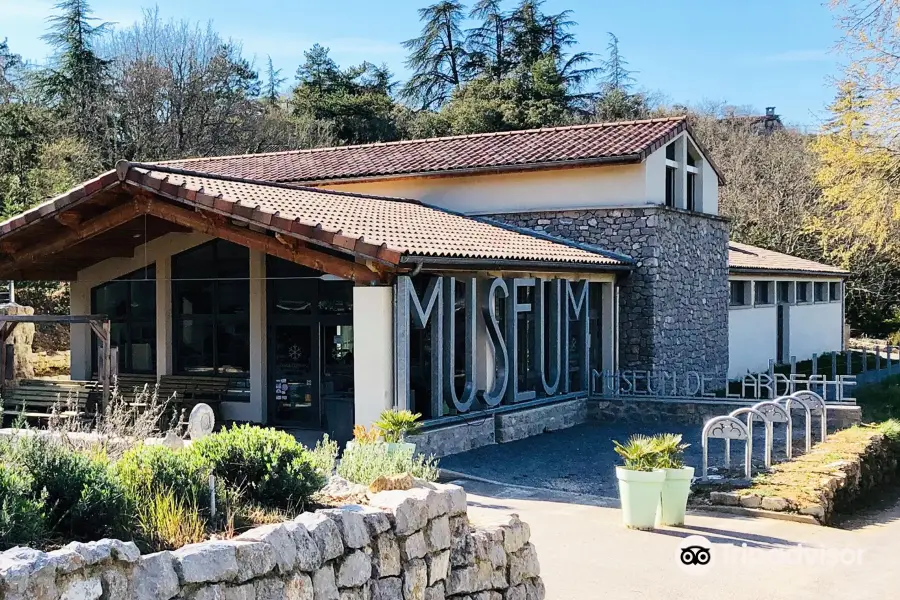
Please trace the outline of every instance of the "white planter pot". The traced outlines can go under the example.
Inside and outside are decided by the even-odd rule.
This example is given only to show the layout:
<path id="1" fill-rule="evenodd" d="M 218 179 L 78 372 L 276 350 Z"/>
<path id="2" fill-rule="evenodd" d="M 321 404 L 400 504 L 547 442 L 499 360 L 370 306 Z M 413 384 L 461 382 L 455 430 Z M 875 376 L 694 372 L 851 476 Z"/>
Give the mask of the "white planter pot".
<path id="1" fill-rule="evenodd" d="M 653 471 L 633 471 L 620 467 L 616 467 L 616 475 L 618 483 L 623 522 L 629 528 L 645 530 L 653 529 L 655 524 L 657 511 L 660 501 L 660 497 L 666 474 L 661 468 Z"/>
<path id="2" fill-rule="evenodd" d="M 664 469 L 666 475 L 662 488 L 657 521 L 662 525 L 675 526 L 680 526 L 684 524 L 687 501 L 690 493 L 691 482 L 694 474 L 694 467 L 685 467 L 678 469 Z"/>
<path id="3" fill-rule="evenodd" d="M 415 454 L 416 448 L 416 444 L 412 443 L 404 442 L 397 442 L 395 443 L 386 443 L 387 448 L 388 452 L 392 452 L 401 449 L 407 449 L 413 454 Z"/>

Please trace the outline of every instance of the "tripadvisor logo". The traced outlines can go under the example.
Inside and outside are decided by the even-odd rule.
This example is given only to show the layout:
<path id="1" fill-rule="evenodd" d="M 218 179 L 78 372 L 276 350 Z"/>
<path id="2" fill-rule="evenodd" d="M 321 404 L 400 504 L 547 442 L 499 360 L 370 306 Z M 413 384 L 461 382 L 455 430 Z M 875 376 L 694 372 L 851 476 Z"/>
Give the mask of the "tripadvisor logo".
<path id="1" fill-rule="evenodd" d="M 686 572 L 695 575 L 703 575 L 709 572 L 710 568 L 714 562 L 713 558 L 712 545 L 708 539 L 702 536 L 689 536 L 680 541 L 677 550 L 677 559 L 679 567 Z"/>

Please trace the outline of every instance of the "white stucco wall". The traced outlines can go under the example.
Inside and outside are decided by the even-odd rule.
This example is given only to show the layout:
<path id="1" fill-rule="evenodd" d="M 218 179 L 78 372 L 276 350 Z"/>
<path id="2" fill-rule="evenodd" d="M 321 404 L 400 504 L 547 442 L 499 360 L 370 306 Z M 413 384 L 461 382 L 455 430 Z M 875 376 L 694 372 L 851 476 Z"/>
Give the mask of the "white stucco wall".
<path id="1" fill-rule="evenodd" d="M 842 328 L 843 312 L 841 302 L 833 303 L 805 304 L 791 306 L 790 323 L 790 354 L 801 360 L 810 358 L 814 353 L 819 354 L 832 351 L 841 351 L 843 342 Z"/>
<path id="2" fill-rule="evenodd" d="M 777 328 L 776 321 L 777 315 L 775 306 L 762 307 L 734 308 L 728 312 L 729 344 L 729 377 L 737 377 L 749 371 L 756 373 L 768 370 L 768 360 L 777 357 Z"/>
<path id="3" fill-rule="evenodd" d="M 394 398 L 393 373 L 393 286 L 375 287 L 357 287 L 353 289 L 354 382 L 354 423 L 370 427 L 378 418 L 381 412 L 392 407 Z"/>

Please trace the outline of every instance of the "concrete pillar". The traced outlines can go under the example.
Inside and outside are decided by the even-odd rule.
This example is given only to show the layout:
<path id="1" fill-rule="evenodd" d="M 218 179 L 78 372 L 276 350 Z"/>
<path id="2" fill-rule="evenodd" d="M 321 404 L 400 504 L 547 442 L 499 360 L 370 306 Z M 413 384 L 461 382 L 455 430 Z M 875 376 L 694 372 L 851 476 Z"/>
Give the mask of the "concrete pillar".
<path id="1" fill-rule="evenodd" d="M 616 286 L 614 282 L 602 284 L 600 315 L 601 323 L 601 339 L 597 341 L 602 344 L 602 370 L 609 371 L 615 371 L 617 364 L 617 352 L 618 314 L 616 308 Z"/>
<path id="2" fill-rule="evenodd" d="M 268 421 L 267 324 L 266 254 L 262 252 L 250 250 L 250 284 L 250 404 L 232 404 L 233 409 L 232 414 L 238 414 L 245 420 L 263 423 Z"/>
<path id="3" fill-rule="evenodd" d="M 393 286 L 375 287 L 357 287 L 353 288 L 354 387 L 354 423 L 370 427 L 377 419 L 383 410 L 392 408 L 394 391 L 393 375 L 394 371 L 393 358 L 394 329 L 393 316 Z"/>
<path id="4" fill-rule="evenodd" d="M 156 273 L 156 365 L 157 377 L 173 373 L 173 350 L 174 340 L 173 335 L 171 258 L 170 254 L 157 257 L 155 265 Z"/>
<path id="5" fill-rule="evenodd" d="M 88 324 L 70 324 L 70 377 L 74 380 L 90 380 L 92 375 L 91 362 L 91 352 L 92 338 L 91 329 Z M 89 283 L 81 281 L 73 281 L 70 285 L 70 315 L 86 315 L 91 314 L 91 287 Z"/>

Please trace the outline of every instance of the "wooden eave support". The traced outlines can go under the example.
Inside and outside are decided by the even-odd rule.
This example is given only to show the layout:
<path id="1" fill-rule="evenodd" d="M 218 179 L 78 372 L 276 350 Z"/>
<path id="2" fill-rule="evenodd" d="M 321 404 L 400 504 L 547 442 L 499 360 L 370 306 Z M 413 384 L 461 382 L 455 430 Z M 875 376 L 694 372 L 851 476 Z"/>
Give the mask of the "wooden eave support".
<path id="1" fill-rule="evenodd" d="M 380 274 L 354 262 L 317 251 L 308 246 L 294 244 L 291 237 L 282 234 L 279 239 L 245 228 L 240 228 L 230 224 L 226 218 L 217 214 L 198 210 L 194 211 L 163 202 L 149 202 L 148 214 L 192 229 L 200 232 L 238 244 L 320 271 L 354 281 L 366 283 L 373 283 L 383 281 Z"/>

